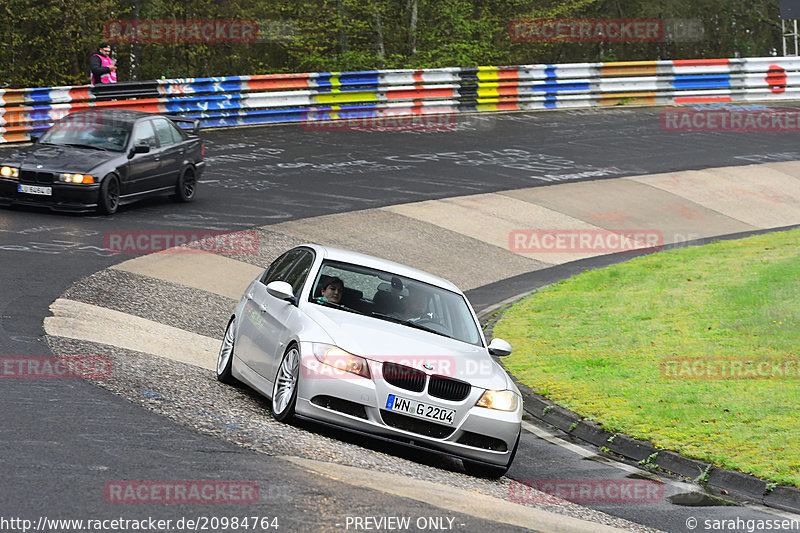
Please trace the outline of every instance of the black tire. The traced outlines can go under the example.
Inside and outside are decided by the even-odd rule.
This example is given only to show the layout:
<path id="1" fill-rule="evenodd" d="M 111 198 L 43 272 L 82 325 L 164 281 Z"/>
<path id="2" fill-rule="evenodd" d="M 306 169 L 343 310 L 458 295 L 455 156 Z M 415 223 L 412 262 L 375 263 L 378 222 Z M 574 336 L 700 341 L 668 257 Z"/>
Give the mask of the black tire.
<path id="1" fill-rule="evenodd" d="M 290 420 L 294 416 L 299 380 L 300 355 L 298 347 L 294 344 L 289 346 L 281 361 L 274 383 L 272 398 L 272 412 L 275 419 L 282 422 Z"/>
<path id="2" fill-rule="evenodd" d="M 176 190 L 173 197 L 176 201 L 184 203 L 192 201 L 196 194 L 196 189 L 197 183 L 194 168 L 188 165 L 181 173 L 176 183 Z"/>
<path id="3" fill-rule="evenodd" d="M 521 434 L 518 434 L 515 444 L 508 462 L 505 466 L 490 465 L 485 463 L 474 462 L 466 459 L 462 459 L 463 465 L 467 474 L 477 477 L 496 479 L 505 475 L 513 462 L 518 448 Z"/>
<path id="4" fill-rule="evenodd" d="M 119 179 L 114 175 L 109 175 L 104 178 L 100 187 L 98 201 L 98 211 L 103 214 L 110 215 L 114 214 L 118 210 L 120 199 L 120 188 Z"/>
<path id="5" fill-rule="evenodd" d="M 236 326 L 235 317 L 232 317 L 226 329 L 219 352 L 216 369 L 216 377 L 220 382 L 231 385 L 239 383 L 232 375 L 232 363 L 234 355 L 234 350 L 236 334 Z"/>

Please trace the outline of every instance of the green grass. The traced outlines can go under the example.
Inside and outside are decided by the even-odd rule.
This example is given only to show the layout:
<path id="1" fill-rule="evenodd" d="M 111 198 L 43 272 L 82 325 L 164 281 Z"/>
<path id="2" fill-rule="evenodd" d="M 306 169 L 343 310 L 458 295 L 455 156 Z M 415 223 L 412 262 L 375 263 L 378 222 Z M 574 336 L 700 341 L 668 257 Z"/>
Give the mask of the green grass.
<path id="1" fill-rule="evenodd" d="M 632 436 L 724 468 L 747 472 L 781 484 L 800 487 L 800 375 L 754 379 L 691 379 L 668 377 L 662 365 L 677 358 L 714 358 L 721 361 L 783 361 L 798 358 L 800 343 L 800 230 L 796 230 L 663 252 L 580 275 L 545 288 L 513 305 L 494 327 L 493 335 L 508 340 L 516 351 L 503 362 L 516 377 L 536 391 L 591 420 L 599 421 L 607 430 Z"/>

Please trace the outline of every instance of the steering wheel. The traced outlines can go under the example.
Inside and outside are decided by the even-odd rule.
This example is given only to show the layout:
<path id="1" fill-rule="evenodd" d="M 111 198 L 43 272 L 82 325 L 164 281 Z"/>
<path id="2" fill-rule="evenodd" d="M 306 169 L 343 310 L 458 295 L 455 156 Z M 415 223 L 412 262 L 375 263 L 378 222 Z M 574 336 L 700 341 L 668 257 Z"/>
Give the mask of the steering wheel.
<path id="1" fill-rule="evenodd" d="M 429 328 L 445 334 L 450 334 L 449 328 L 444 324 L 432 318 L 424 317 L 414 322 L 415 323 Z"/>

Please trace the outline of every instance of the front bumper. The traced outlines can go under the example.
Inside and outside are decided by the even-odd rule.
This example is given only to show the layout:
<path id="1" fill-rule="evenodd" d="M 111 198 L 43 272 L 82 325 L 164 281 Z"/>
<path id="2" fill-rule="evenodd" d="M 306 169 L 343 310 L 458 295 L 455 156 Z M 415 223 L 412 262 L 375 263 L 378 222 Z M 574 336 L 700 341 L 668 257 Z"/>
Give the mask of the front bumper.
<path id="1" fill-rule="evenodd" d="M 521 399 L 516 411 L 506 412 L 474 406 L 484 390 L 474 386 L 466 400 L 456 402 L 429 397 L 425 392 L 417 393 L 393 386 L 384 379 L 366 378 L 352 374 L 333 376 L 312 354 L 310 344 L 301 343 L 301 365 L 297 401 L 295 410 L 298 415 L 363 432 L 473 460 L 500 466 L 508 465 L 521 428 L 522 406 Z M 389 394 L 412 399 L 456 411 L 453 425 L 435 423 L 385 409 Z"/>
<path id="2" fill-rule="evenodd" d="M 30 183 L 30 185 L 41 187 L 51 187 L 52 195 L 42 195 L 19 192 L 18 187 L 20 183 L 18 180 L 0 179 L 0 205 L 23 205 L 47 207 L 53 210 L 73 212 L 88 212 L 96 209 L 99 195 L 99 184 L 84 185 L 80 184 L 46 183 L 48 184 Z"/>

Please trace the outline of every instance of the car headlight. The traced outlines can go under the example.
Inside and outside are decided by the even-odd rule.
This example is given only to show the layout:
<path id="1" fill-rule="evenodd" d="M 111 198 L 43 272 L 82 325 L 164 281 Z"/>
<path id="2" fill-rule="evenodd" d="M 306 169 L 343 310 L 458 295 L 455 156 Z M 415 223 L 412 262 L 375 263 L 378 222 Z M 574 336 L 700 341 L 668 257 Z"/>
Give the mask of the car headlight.
<path id="1" fill-rule="evenodd" d="M 93 184 L 94 182 L 93 176 L 88 174 L 72 173 L 59 173 L 58 176 L 59 181 L 67 183 L 74 183 Z"/>
<path id="2" fill-rule="evenodd" d="M 352 354 L 336 346 L 318 343 L 313 343 L 312 348 L 315 358 L 320 362 L 342 371 L 362 376 L 366 378 L 371 378 L 366 359 Z"/>
<path id="3" fill-rule="evenodd" d="M 7 166 L 2 166 L 0 169 L 0 176 L 7 178 L 19 178 L 19 169 L 15 167 Z"/>
<path id="4" fill-rule="evenodd" d="M 477 406 L 504 411 L 514 411 L 518 408 L 519 402 L 519 398 L 517 394 L 509 390 L 498 391 L 490 390 L 486 390 L 476 404 Z"/>

